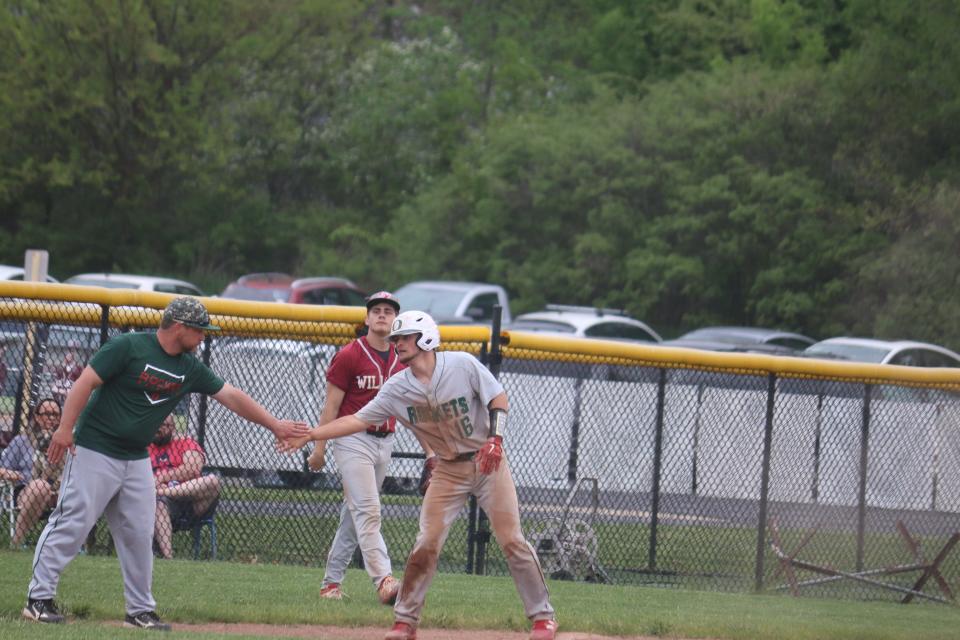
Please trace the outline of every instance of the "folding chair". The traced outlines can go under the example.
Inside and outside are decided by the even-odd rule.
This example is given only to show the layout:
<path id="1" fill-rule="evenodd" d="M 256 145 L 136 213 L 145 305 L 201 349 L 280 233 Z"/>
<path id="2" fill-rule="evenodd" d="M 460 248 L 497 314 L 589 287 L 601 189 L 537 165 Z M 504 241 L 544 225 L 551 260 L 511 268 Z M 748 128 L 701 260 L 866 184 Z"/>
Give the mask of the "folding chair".
<path id="1" fill-rule="evenodd" d="M 215 516 L 219 498 L 201 516 L 197 516 L 190 512 L 182 514 L 171 522 L 173 532 L 192 530 L 193 542 L 193 551 L 194 559 L 199 559 L 203 527 L 207 528 L 209 536 L 210 559 L 215 560 L 217 556 L 217 533 Z"/>

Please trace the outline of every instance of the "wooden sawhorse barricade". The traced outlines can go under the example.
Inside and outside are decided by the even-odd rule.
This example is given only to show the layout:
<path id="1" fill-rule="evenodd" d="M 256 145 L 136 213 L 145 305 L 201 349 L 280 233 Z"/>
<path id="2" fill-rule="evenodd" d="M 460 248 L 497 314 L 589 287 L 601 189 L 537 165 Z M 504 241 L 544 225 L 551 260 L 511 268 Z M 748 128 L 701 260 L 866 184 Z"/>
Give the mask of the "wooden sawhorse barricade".
<path id="1" fill-rule="evenodd" d="M 913 563 L 853 572 L 835 569 L 801 560 L 797 557 L 820 527 L 809 530 L 790 554 L 784 551 L 776 519 L 771 517 L 768 521 L 770 545 L 780 564 L 773 576 L 775 580 L 783 573 L 788 583 L 774 588 L 780 590 L 789 588 L 793 596 L 799 596 L 799 587 L 818 585 L 848 579 L 904 594 L 901 603 L 908 603 L 915 597 L 926 599 L 947 604 L 957 604 L 954 594 L 940 571 L 940 566 L 960 539 L 960 532 L 955 532 L 941 548 L 932 562 L 926 562 L 919 545 L 902 521 L 898 520 L 895 525 L 913 558 Z M 876 577 L 903 573 L 921 570 L 920 575 L 911 588 L 905 587 L 876 579 Z M 921 590 L 932 576 L 944 597 L 926 594 Z M 798 581 L 794 568 L 821 574 L 827 577 Z"/>

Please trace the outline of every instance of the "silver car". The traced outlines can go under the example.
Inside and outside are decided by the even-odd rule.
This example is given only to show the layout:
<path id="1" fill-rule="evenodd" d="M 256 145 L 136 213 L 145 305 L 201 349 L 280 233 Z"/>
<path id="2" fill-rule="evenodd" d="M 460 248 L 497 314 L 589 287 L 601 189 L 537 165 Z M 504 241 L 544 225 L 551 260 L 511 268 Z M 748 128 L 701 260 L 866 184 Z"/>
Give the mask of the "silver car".
<path id="1" fill-rule="evenodd" d="M 512 331 L 526 331 L 564 335 L 571 337 L 595 338 L 653 343 L 660 343 L 662 339 L 659 334 L 646 323 L 628 316 L 623 312 L 618 310 L 566 305 L 547 305 L 546 310 L 519 315 L 508 328 Z"/>
<path id="2" fill-rule="evenodd" d="M 134 289 L 181 295 L 204 296 L 203 292 L 194 284 L 181 280 L 169 278 L 128 274 L 104 273 L 86 273 L 73 276 L 66 280 L 66 284 L 112 288 Z"/>
<path id="3" fill-rule="evenodd" d="M 947 367 L 960 368 L 960 355 L 944 347 L 928 343 L 912 341 L 890 341 L 864 338 L 846 337 L 836 337 L 818 342 L 805 350 L 803 355 L 818 358 L 837 359 L 871 363 L 926 367 Z"/>
<path id="4" fill-rule="evenodd" d="M 816 342 L 813 338 L 800 334 L 773 329 L 735 326 L 715 326 L 701 328 L 687 333 L 674 340 L 666 341 L 663 345 L 705 350 L 727 352 L 750 352 L 774 355 L 797 355 Z"/>

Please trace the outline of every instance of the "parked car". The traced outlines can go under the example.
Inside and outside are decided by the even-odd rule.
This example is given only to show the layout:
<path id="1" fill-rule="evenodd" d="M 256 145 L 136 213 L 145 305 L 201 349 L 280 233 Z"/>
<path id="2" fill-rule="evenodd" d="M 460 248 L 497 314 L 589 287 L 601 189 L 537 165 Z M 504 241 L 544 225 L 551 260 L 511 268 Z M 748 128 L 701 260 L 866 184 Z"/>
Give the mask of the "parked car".
<path id="1" fill-rule="evenodd" d="M 33 352 L 36 358 L 32 364 L 32 383 L 39 397 L 52 396 L 62 403 L 70 385 L 77 378 L 89 359 L 100 348 L 100 328 L 61 324 L 34 323 L 34 333 L 28 333 L 28 322 L 4 320 L 0 322 L 0 362 L 5 374 L 0 381 L 0 395 L 16 396 L 24 364 L 24 356 L 28 335 L 32 335 L 35 346 Z"/>
<path id="2" fill-rule="evenodd" d="M 67 279 L 64 283 L 85 286 L 96 286 L 110 288 L 135 289 L 182 295 L 203 296 L 204 294 L 199 287 L 191 283 L 181 280 L 169 278 L 127 274 L 103 273 L 86 273 L 73 276 Z"/>
<path id="3" fill-rule="evenodd" d="M 864 338 L 846 337 L 835 337 L 815 343 L 804 351 L 803 355 L 810 357 L 847 360 L 872 363 L 927 367 L 951 367 L 960 368 L 960 355 L 946 348 L 934 344 L 911 341 L 890 341 Z"/>
<path id="4" fill-rule="evenodd" d="M 8 265 L 0 265 L 0 281 L 6 280 L 23 281 L 25 276 L 25 271 L 23 267 L 20 267 Z M 60 282 L 51 276 L 47 275 L 46 278 L 46 282 L 55 283 Z"/>
<path id="5" fill-rule="evenodd" d="M 246 274 L 228 285 L 220 295 L 225 298 L 303 304 L 365 306 L 365 293 L 350 280 L 338 277 L 319 277 L 295 278 L 289 274 L 274 272 Z"/>
<path id="6" fill-rule="evenodd" d="M 663 345 L 714 351 L 731 352 L 754 352 L 775 355 L 799 355 L 805 349 L 815 343 L 814 339 L 801 334 L 765 328 L 730 326 L 716 326 L 696 329 L 673 340 L 665 341 Z"/>
<path id="7" fill-rule="evenodd" d="M 514 322 L 509 325 L 509 330 L 540 332 L 576 337 L 580 337 L 660 343 L 662 339 L 659 334 L 642 321 L 630 317 L 618 310 L 588 307 L 548 304 L 546 310 L 519 315 Z"/>
<path id="8" fill-rule="evenodd" d="M 393 293 L 400 301 L 402 309 L 426 311 L 440 324 L 493 323 L 493 306 L 499 304 L 502 308 L 501 325 L 506 327 L 512 320 L 508 296 L 504 288 L 498 285 L 486 283 L 457 281 L 417 281 L 403 285 Z"/>

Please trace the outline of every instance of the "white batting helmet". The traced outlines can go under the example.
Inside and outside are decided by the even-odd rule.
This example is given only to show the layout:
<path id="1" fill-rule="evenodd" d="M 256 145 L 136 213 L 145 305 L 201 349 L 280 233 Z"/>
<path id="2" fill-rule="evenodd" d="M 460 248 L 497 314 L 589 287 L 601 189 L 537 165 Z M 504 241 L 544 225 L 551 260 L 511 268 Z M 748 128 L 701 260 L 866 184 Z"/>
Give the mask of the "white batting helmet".
<path id="1" fill-rule="evenodd" d="M 436 323 L 430 315 L 425 312 L 413 310 L 400 313 L 394 321 L 389 337 L 419 333 L 421 337 L 417 340 L 417 344 L 423 351 L 432 351 L 440 345 L 440 334 Z"/>

